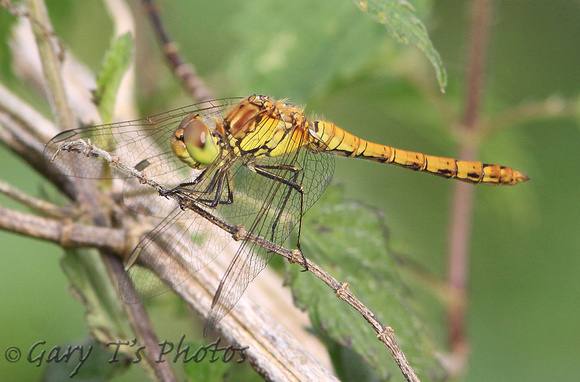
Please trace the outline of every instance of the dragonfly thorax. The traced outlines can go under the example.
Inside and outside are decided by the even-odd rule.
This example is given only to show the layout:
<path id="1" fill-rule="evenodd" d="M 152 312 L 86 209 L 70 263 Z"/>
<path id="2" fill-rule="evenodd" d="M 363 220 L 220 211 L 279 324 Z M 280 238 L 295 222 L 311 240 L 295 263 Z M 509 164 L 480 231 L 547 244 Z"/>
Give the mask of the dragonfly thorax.
<path id="1" fill-rule="evenodd" d="M 223 126 L 229 139 L 228 143 L 236 155 L 241 156 L 250 155 L 255 158 L 264 157 L 274 157 L 286 155 L 295 151 L 308 142 L 304 139 L 304 133 L 308 127 L 308 122 L 301 109 L 281 101 L 277 101 L 263 95 L 253 95 L 233 107 L 225 116 Z"/>
<path id="2" fill-rule="evenodd" d="M 204 168 L 211 164 L 218 158 L 220 151 L 215 133 L 207 125 L 201 118 L 200 114 L 190 114 L 182 120 L 179 126 L 175 131 L 171 138 L 171 147 L 175 155 L 183 162 L 193 168 Z"/>

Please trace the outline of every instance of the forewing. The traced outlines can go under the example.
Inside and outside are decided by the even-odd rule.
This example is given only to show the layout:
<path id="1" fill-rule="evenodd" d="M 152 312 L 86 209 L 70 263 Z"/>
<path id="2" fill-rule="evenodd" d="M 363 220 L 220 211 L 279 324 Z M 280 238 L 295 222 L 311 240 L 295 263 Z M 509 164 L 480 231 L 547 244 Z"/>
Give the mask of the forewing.
<path id="1" fill-rule="evenodd" d="M 141 162 L 150 158 L 155 162 L 164 164 L 156 166 L 156 173 L 150 173 L 151 177 L 170 174 L 174 172 L 176 168 L 181 168 L 185 166 L 172 152 L 170 146 L 170 138 L 174 131 L 185 116 L 193 113 L 201 115 L 206 118 L 211 127 L 212 117 L 220 117 L 225 109 L 240 98 L 209 101 L 176 109 L 147 118 L 104 125 L 79 128 L 62 132 L 53 138 L 46 146 L 44 155 L 46 160 L 51 163 L 54 155 L 62 143 L 82 139 L 86 141 L 90 139 L 94 145 L 103 150 L 114 153 L 122 162 L 129 166 L 135 166 Z M 116 171 L 103 161 L 99 159 L 87 157 L 74 152 L 60 152 L 55 159 L 55 163 L 63 174 L 74 177 L 103 179 L 116 178 L 123 178 L 127 176 Z"/>

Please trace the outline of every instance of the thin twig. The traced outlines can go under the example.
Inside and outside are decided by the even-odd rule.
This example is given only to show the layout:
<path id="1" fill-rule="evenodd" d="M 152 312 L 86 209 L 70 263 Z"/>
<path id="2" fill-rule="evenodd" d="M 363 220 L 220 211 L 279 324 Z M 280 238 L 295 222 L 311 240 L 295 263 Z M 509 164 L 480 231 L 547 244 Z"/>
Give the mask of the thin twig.
<path id="1" fill-rule="evenodd" d="M 463 371 L 469 349 L 468 341 L 465 335 L 466 299 L 468 279 L 469 252 L 473 212 L 474 188 L 459 182 L 453 185 L 451 212 L 448 243 L 448 285 L 456 298 L 452 299 L 447 311 L 448 323 L 448 333 L 451 353 L 455 362 L 455 367 L 459 373 Z M 473 0 L 471 11 L 471 26 L 468 59 L 469 67 L 466 74 L 466 91 L 465 112 L 460 128 L 463 136 L 468 138 L 476 136 L 480 123 L 481 96 L 483 92 L 482 86 L 484 75 L 485 57 L 489 36 L 492 0 Z M 459 155 L 462 159 L 471 160 L 477 156 L 478 146 L 475 139 L 461 139 Z"/>
<path id="2" fill-rule="evenodd" d="M 213 94 L 205 85 L 203 81 L 197 74 L 194 67 L 183 59 L 176 44 L 172 41 L 167 32 L 159 13 L 159 9 L 154 0 L 142 0 L 143 7 L 144 11 L 148 14 L 154 30 L 163 46 L 163 51 L 168 62 L 173 69 L 175 74 L 180 80 L 188 91 L 197 102 L 207 101 L 215 98 Z"/>
<path id="3" fill-rule="evenodd" d="M 172 370 L 168 362 L 156 362 L 159 357 L 158 346 L 160 342 L 151 324 L 144 306 L 140 303 L 125 304 L 125 310 L 127 311 L 131 326 L 134 331 L 136 336 L 142 341 L 140 344 L 144 347 L 143 352 L 149 367 L 152 369 L 159 381 L 175 382 L 177 379 Z M 118 286 L 122 278 L 127 277 L 124 267 L 120 258 L 107 252 L 104 256 L 104 261 L 109 271 L 115 280 Z M 124 293 L 131 293 L 135 295 L 138 293 L 133 289 L 125 289 Z"/>
<path id="4" fill-rule="evenodd" d="M 339 282 L 315 263 L 301 255 L 300 251 L 287 249 L 244 230 L 243 227 L 232 225 L 214 215 L 186 194 L 178 193 L 171 193 L 171 197 L 181 206 L 186 206 L 222 230 L 228 232 L 235 241 L 248 241 L 284 257 L 291 263 L 297 263 L 314 274 L 332 289 L 338 297 L 346 302 L 364 317 L 363 318 L 371 325 L 377 334 L 377 338 L 385 344 L 407 380 L 412 381 L 419 381 L 408 362 L 404 354 L 397 344 L 392 328 L 383 325 L 380 321 L 350 290 L 347 283 Z M 168 194 L 168 188 L 132 167 L 128 166 L 122 162 L 114 155 L 82 140 L 77 140 L 63 143 L 55 155 L 59 155 L 60 151 L 76 152 L 89 157 L 99 157 L 106 161 L 118 171 L 126 175 L 138 179 L 140 183 L 154 188 L 161 194 Z"/>
<path id="5" fill-rule="evenodd" d="M 53 219 L 41 217 L 0 206 L 0 228 L 13 232 L 36 238 L 50 241 L 58 244 L 65 248 L 84 247 L 98 247 L 119 253 L 123 253 L 127 251 L 127 239 L 125 230 L 116 229 L 105 227 L 99 227 L 77 223 L 73 223 L 72 219 Z"/>
<path id="6" fill-rule="evenodd" d="M 58 218 L 65 218 L 71 215 L 70 211 L 67 211 L 53 204 L 37 198 L 32 197 L 21 190 L 1 180 L 0 181 L 0 193 L 17 202 L 43 215 Z"/>
<path id="7" fill-rule="evenodd" d="M 17 126 L 35 136 L 38 142 L 46 143 L 48 139 L 57 134 L 59 131 L 52 122 L 48 120 L 39 112 L 21 99 L 17 97 L 2 84 L 0 82 L 0 113 L 5 115 L 13 120 Z"/>

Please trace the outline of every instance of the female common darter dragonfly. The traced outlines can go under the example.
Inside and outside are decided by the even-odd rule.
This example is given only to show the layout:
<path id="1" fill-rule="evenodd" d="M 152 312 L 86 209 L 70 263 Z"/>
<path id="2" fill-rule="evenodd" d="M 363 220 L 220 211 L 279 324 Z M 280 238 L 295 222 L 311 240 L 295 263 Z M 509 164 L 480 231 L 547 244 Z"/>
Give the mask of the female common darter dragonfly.
<path id="1" fill-rule="evenodd" d="M 197 213 L 166 198 L 160 198 L 156 191 L 117 171 L 102 160 L 64 151 L 53 157 L 62 143 L 80 139 L 90 140 L 98 148 L 114 153 L 121 161 L 163 184 L 170 190 L 167 194 L 182 195 L 203 209 L 233 225 L 242 225 L 246 231 L 280 245 L 284 243 L 298 222 L 298 249 L 302 216 L 317 200 L 330 182 L 334 169 L 334 158 L 331 154 L 392 164 L 405 168 L 476 184 L 512 185 L 529 180 L 525 174 L 504 166 L 427 155 L 373 143 L 352 135 L 330 122 L 307 119 L 299 107 L 261 95 L 253 95 L 246 98 L 221 99 L 200 103 L 138 120 L 64 131 L 53 138 L 47 145 L 44 156 L 51 161 L 55 159 L 62 172 L 70 176 L 101 179 L 125 177 L 123 200 L 126 206 L 135 212 L 162 217 L 162 221 L 138 243 L 125 267 L 143 299 L 175 287 L 214 259 L 226 247 L 228 235 L 215 227 Z M 269 262 L 273 252 L 244 240 L 237 250 L 215 294 L 206 328 L 211 328 L 233 308 L 249 284 Z M 144 272 L 140 266 L 172 275 L 173 285 L 166 285 L 150 272 Z M 171 254 L 179 252 L 189 254 L 185 268 Z M 144 264 L 139 254 L 150 250 L 153 260 Z"/>

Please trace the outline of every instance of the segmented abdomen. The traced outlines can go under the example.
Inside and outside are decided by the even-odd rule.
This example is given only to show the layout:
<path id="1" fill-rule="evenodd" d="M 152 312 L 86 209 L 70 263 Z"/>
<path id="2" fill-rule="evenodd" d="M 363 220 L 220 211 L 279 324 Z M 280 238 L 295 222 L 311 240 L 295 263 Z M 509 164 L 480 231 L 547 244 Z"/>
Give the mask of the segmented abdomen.
<path id="1" fill-rule="evenodd" d="M 486 164 L 476 161 L 465 161 L 442 157 L 427 155 L 421 153 L 408 151 L 367 141 L 351 134 L 332 123 L 321 121 L 314 121 L 312 135 L 315 136 L 310 145 L 316 149 L 347 157 L 358 158 L 395 165 L 417 171 L 425 172 L 447 178 L 453 178 L 472 183 L 480 183 L 500 185 L 512 185 L 529 180 L 528 176 L 516 170 L 496 164 Z"/>

